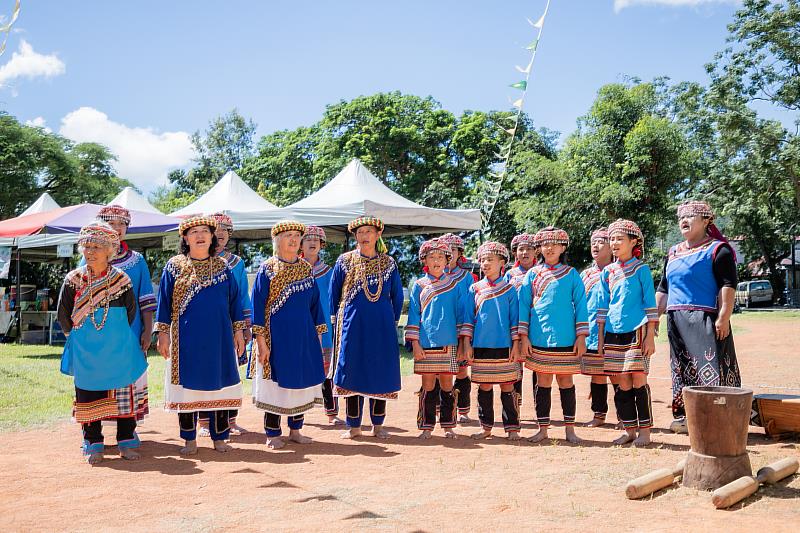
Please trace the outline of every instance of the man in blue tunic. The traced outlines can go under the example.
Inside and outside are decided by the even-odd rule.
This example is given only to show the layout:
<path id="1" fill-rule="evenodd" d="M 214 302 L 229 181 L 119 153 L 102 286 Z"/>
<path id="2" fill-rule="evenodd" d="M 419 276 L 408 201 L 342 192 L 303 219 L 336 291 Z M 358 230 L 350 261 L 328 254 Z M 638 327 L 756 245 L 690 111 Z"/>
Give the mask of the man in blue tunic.
<path id="1" fill-rule="evenodd" d="M 330 286 L 330 310 L 335 317 L 334 332 L 334 396 L 346 398 L 346 420 L 349 431 L 342 434 L 343 439 L 361 436 L 361 420 L 365 397 L 369 399 L 370 413 L 374 436 L 385 439 L 389 436 L 383 427 L 388 399 L 396 400 L 401 387 L 399 352 L 396 333 L 396 324 L 401 314 L 403 302 L 402 282 L 394 260 L 388 255 L 381 237 L 384 226 L 380 219 L 364 215 L 348 223 L 348 231 L 355 236 L 357 249 L 340 255 L 334 268 Z"/>

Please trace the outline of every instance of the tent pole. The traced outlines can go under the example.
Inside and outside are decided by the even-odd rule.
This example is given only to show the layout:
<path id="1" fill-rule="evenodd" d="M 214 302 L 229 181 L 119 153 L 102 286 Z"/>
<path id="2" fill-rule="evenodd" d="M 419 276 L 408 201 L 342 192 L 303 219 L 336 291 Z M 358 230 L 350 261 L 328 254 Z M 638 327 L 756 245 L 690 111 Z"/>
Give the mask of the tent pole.
<path id="1" fill-rule="evenodd" d="M 21 343 L 21 263 L 21 250 L 18 246 L 16 256 L 16 287 L 15 310 L 17 313 L 17 322 L 16 335 L 17 343 Z"/>

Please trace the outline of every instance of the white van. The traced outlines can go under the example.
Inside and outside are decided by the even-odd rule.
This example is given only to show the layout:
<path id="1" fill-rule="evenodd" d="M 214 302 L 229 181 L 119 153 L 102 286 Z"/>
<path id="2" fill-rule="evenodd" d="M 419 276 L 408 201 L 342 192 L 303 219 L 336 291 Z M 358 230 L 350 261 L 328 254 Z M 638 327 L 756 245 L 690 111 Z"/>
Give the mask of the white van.
<path id="1" fill-rule="evenodd" d="M 735 295 L 735 300 L 736 304 L 747 308 L 760 303 L 770 305 L 773 300 L 773 290 L 770 281 L 766 280 L 754 280 L 738 283 Z"/>

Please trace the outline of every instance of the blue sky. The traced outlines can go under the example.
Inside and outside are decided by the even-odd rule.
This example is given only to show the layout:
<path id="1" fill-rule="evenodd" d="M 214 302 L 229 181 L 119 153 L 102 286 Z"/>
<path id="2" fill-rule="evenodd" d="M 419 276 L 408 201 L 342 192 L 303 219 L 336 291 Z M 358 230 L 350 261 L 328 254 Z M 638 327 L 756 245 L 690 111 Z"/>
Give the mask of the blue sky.
<path id="1" fill-rule="evenodd" d="M 398 90 L 423 96 L 431 95 L 455 114 L 467 109 L 506 109 L 517 93 L 507 86 L 520 78 L 513 65 L 525 65 L 527 54 L 524 48 L 536 34 L 525 18 L 539 19 L 547 0 L 471 1 L 440 0 L 389 2 L 359 0 L 271 2 L 147 1 L 128 2 L 45 0 L 22 0 L 22 11 L 0 62 L 0 107 L 21 120 L 49 128 L 78 141 L 98 140 L 119 154 L 118 172 L 147 191 L 164 181 L 168 169 L 187 165 L 191 156 L 187 135 L 234 107 L 258 124 L 258 134 L 310 124 L 320 119 L 326 104 L 380 91 Z M 662 74 L 677 80 L 707 81 L 703 66 L 725 45 L 726 29 L 738 4 L 735 0 L 553 0 L 546 20 L 525 108 L 537 124 L 569 134 L 590 105 L 599 87 L 631 75 L 647 80 Z M 0 13 L 9 14 L 13 0 L 0 0 Z"/>

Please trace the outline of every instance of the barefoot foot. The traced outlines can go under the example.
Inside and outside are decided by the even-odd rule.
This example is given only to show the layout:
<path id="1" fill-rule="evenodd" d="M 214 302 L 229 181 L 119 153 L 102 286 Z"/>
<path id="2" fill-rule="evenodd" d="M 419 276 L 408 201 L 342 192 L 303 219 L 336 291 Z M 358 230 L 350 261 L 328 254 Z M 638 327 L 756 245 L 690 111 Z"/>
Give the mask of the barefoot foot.
<path id="1" fill-rule="evenodd" d="M 312 442 L 314 440 L 309 437 L 302 435 L 299 430 L 290 430 L 289 439 L 296 443 L 303 444 L 307 444 Z"/>
<path id="2" fill-rule="evenodd" d="M 268 437 L 266 444 L 268 448 L 275 450 L 282 449 L 285 445 L 285 443 L 281 437 L 277 436 L 278 437 Z"/>
<path id="3" fill-rule="evenodd" d="M 344 432 L 340 434 L 340 438 L 345 439 L 354 439 L 361 436 L 363 431 L 359 428 L 350 428 L 349 430 Z"/>
<path id="4" fill-rule="evenodd" d="M 236 436 L 241 435 L 248 432 L 249 431 L 235 423 L 232 423 L 230 429 L 230 435 Z"/>
<path id="5" fill-rule="evenodd" d="M 548 428 L 540 428 L 540 430 L 535 434 L 527 439 L 530 443 L 536 443 L 541 442 L 548 439 Z"/>
<path id="6" fill-rule="evenodd" d="M 197 454 L 197 444 L 196 440 L 185 440 L 185 446 L 180 449 L 180 455 L 193 455 Z"/>
<path id="7" fill-rule="evenodd" d="M 475 433 L 471 434 L 471 438 L 478 440 L 485 439 L 491 436 L 491 430 L 482 430 L 482 431 Z"/>
<path id="8" fill-rule="evenodd" d="M 88 464 L 93 465 L 98 464 L 104 460 L 103 454 L 101 453 L 93 453 L 85 457 L 88 463 Z"/>
<path id="9" fill-rule="evenodd" d="M 375 425 L 377 426 L 373 426 L 372 435 L 377 438 L 384 439 L 388 439 L 391 435 L 384 429 L 382 425 Z"/>
<path id="10" fill-rule="evenodd" d="M 224 453 L 229 451 L 233 449 L 232 447 L 223 440 L 214 440 L 213 443 L 215 450 L 218 452 Z"/>
<path id="11" fill-rule="evenodd" d="M 586 427 L 595 428 L 595 427 L 599 427 L 605 424 L 605 418 L 600 418 L 596 417 L 589 421 L 586 425 Z"/>
<path id="12" fill-rule="evenodd" d="M 634 447 L 645 447 L 651 444 L 650 432 L 649 428 L 639 429 L 639 436 L 633 442 Z"/>
<path id="13" fill-rule="evenodd" d="M 445 435 L 444 433 L 445 438 L 452 439 L 457 439 L 458 435 L 453 429 L 449 428 L 445 430 Z"/>
<path id="14" fill-rule="evenodd" d="M 137 460 L 141 457 L 139 453 L 133 449 L 129 448 L 123 448 L 119 450 L 119 454 L 123 459 L 128 460 Z"/>
<path id="15" fill-rule="evenodd" d="M 519 432 L 520 431 L 509 431 L 507 435 L 507 439 L 510 441 L 517 441 L 521 439 Z"/>
<path id="16" fill-rule="evenodd" d="M 578 444 L 582 443 L 582 439 L 579 438 L 575 433 L 574 427 L 570 426 L 566 426 L 565 431 L 565 436 L 567 441 L 574 444 Z"/>
<path id="17" fill-rule="evenodd" d="M 632 442 L 636 437 L 635 430 L 626 430 L 626 432 L 622 435 L 613 441 L 613 444 L 618 445 L 623 445 Z"/>

